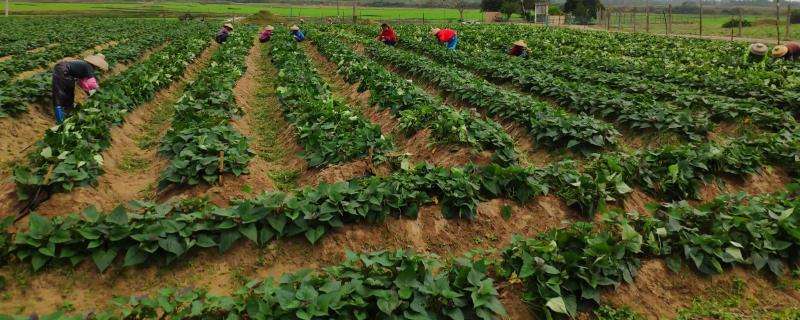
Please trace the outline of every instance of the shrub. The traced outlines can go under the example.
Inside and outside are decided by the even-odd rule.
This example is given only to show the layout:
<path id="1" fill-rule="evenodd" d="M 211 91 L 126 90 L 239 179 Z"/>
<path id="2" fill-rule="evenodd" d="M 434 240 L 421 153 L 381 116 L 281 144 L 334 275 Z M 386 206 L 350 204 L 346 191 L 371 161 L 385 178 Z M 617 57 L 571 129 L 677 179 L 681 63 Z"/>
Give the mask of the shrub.
<path id="1" fill-rule="evenodd" d="M 737 18 L 733 18 L 723 24 L 722 27 L 725 28 L 738 28 L 739 26 L 739 19 Z M 744 27 L 748 27 L 752 26 L 752 24 L 749 20 L 743 19 L 742 22 L 742 26 Z"/>

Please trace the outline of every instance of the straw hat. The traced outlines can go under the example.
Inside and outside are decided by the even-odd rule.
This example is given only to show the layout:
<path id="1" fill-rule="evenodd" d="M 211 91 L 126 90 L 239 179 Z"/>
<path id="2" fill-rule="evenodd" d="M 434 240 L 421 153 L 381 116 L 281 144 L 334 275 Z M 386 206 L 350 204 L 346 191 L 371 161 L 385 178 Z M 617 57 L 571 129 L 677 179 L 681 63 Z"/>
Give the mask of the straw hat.
<path id="1" fill-rule="evenodd" d="M 298 31 L 301 29 L 296 25 L 292 25 L 294 26 L 291 26 L 290 30 L 293 31 Z"/>
<path id="2" fill-rule="evenodd" d="M 275 30 L 274 29 L 274 27 L 270 25 L 267 25 L 265 29 L 271 31 Z"/>
<path id="3" fill-rule="evenodd" d="M 232 24 L 228 23 L 226 23 L 222 26 L 228 28 L 232 30 L 234 29 Z"/>
<path id="4" fill-rule="evenodd" d="M 437 28 L 433 28 L 430 30 L 430 34 L 433 35 L 435 35 L 441 31 L 441 29 Z"/>
<path id="5" fill-rule="evenodd" d="M 529 48 L 528 47 L 527 43 L 523 40 L 518 40 L 514 42 L 513 45 L 522 47 L 527 48 Z"/>
<path id="6" fill-rule="evenodd" d="M 91 64 L 96 67 L 100 68 L 101 70 L 106 71 L 109 69 L 109 66 L 105 59 L 105 55 L 97 53 L 99 54 L 90 55 L 85 57 L 84 60 L 85 61 Z"/>
<path id="7" fill-rule="evenodd" d="M 768 48 L 765 44 L 761 43 L 755 43 L 750 45 L 749 49 L 751 54 L 762 56 L 766 54 L 768 50 Z"/>
<path id="8" fill-rule="evenodd" d="M 778 45 L 773 48 L 773 49 L 771 53 L 772 57 L 775 58 L 779 58 L 785 56 L 788 52 L 789 50 L 787 46 L 783 45 Z"/>

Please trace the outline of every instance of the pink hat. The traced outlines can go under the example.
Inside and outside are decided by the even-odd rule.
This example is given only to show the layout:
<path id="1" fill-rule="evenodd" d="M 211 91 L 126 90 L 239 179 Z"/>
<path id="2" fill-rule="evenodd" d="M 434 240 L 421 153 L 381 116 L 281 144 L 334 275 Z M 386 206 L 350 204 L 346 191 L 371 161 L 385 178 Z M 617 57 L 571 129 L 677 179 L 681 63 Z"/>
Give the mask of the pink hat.
<path id="1" fill-rule="evenodd" d="M 96 79 L 97 78 L 91 77 L 87 78 L 81 79 L 79 81 L 79 85 L 85 92 L 89 92 L 93 90 L 96 90 L 99 86 Z"/>

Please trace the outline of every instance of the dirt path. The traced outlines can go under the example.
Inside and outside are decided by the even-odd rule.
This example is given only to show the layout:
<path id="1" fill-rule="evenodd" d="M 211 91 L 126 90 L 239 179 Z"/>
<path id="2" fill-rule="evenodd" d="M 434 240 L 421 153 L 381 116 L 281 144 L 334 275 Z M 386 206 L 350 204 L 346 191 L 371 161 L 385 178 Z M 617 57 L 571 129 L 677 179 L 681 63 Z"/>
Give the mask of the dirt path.
<path id="1" fill-rule="evenodd" d="M 103 153 L 105 173 L 99 177 L 97 187 L 88 187 L 78 188 L 68 193 L 57 193 L 38 207 L 37 213 L 48 216 L 60 215 L 79 211 L 91 204 L 102 210 L 109 210 L 118 205 L 137 199 L 150 199 L 154 197 L 155 188 L 159 175 L 169 162 L 158 155 L 156 145 L 145 146 L 142 142 L 146 135 L 155 135 L 147 138 L 157 142 L 169 126 L 167 121 L 155 121 L 165 113 L 171 113 L 171 107 L 180 96 L 187 83 L 196 77 L 197 73 L 205 67 L 218 45 L 212 44 L 186 69 L 182 77 L 174 82 L 167 88 L 159 91 L 153 100 L 138 107 L 126 117 L 123 125 L 112 128 L 111 133 L 112 146 Z"/>

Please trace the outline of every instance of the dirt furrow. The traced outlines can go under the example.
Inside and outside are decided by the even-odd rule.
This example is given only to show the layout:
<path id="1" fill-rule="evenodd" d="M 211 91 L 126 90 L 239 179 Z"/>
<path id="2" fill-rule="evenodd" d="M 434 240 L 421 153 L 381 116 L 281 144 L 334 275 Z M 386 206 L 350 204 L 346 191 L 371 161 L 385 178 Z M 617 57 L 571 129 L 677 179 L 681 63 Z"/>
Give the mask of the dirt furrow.
<path id="1" fill-rule="evenodd" d="M 166 130 L 169 124 L 164 121 L 155 121 L 165 113 L 169 113 L 173 103 L 179 98 L 183 89 L 209 61 L 211 55 L 217 48 L 217 44 L 212 44 L 186 69 L 181 79 L 174 81 L 169 87 L 158 92 L 153 100 L 138 107 L 126 117 L 125 123 L 111 130 L 112 145 L 103 153 L 105 173 L 99 177 L 97 186 L 78 188 L 71 192 L 54 194 L 50 199 L 39 206 L 36 213 L 47 216 L 60 215 L 79 211 L 91 204 L 102 210 L 109 210 L 118 205 L 137 199 L 151 199 L 155 197 L 156 186 L 159 175 L 169 162 L 158 155 L 156 146 L 145 142 L 157 141 Z"/>

